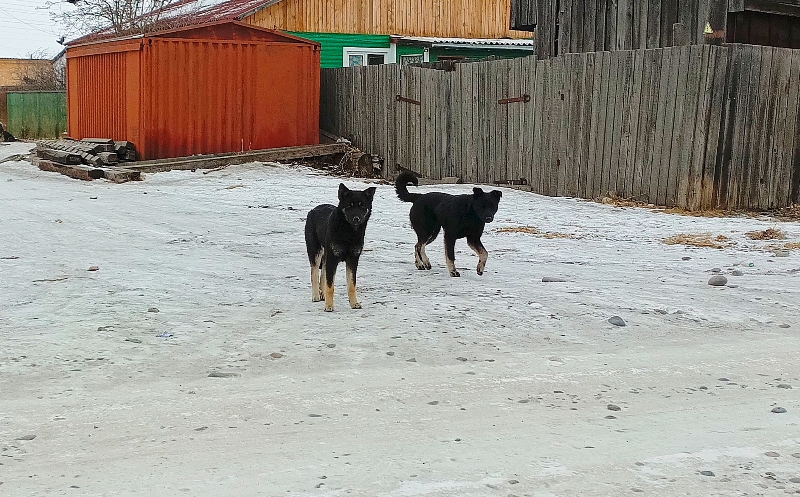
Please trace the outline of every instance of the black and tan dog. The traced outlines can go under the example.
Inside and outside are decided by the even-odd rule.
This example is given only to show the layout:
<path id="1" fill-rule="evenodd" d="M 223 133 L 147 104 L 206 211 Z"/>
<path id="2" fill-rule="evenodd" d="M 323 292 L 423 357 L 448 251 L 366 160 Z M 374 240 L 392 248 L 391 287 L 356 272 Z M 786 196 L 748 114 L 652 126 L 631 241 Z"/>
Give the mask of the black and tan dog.
<path id="1" fill-rule="evenodd" d="M 356 277 L 358 261 L 363 249 L 366 228 L 372 209 L 372 203 L 376 188 L 370 187 L 363 191 L 349 190 L 344 184 L 340 184 L 338 194 L 339 202 L 338 206 L 326 204 L 315 207 L 308 214 L 305 227 L 305 237 L 308 256 L 311 267 L 312 299 L 315 302 L 325 299 L 325 311 L 333 311 L 334 279 L 337 267 L 340 262 L 346 262 L 348 293 L 351 308 L 356 309 L 362 308 L 356 297 Z"/>
<path id="2" fill-rule="evenodd" d="M 482 276 L 488 255 L 480 239 L 486 223 L 492 222 L 497 211 L 502 192 L 495 190 L 488 193 L 477 187 L 473 189 L 473 194 L 453 195 L 440 192 L 433 192 L 422 194 L 410 193 L 407 188 L 408 183 L 416 186 L 418 182 L 415 176 L 409 173 L 401 173 L 396 180 L 396 191 L 400 200 L 413 203 L 410 212 L 411 224 L 419 239 L 415 247 L 415 257 L 417 270 L 431 270 L 431 264 L 425 252 L 425 246 L 435 240 L 443 227 L 444 233 L 444 242 L 446 261 L 450 275 L 456 277 L 461 276 L 455 266 L 455 254 L 454 247 L 457 239 L 466 238 L 468 245 L 475 251 L 479 258 L 477 273 Z"/>

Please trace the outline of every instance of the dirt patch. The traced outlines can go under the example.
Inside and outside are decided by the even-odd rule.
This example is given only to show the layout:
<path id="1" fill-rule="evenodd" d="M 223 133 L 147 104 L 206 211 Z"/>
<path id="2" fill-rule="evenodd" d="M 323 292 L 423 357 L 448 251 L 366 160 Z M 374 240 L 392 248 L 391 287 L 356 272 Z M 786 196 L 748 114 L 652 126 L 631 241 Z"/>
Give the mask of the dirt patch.
<path id="1" fill-rule="evenodd" d="M 770 213 L 771 216 L 777 220 L 782 221 L 800 221 L 800 205 L 793 205 L 793 206 L 784 208 Z"/>
<path id="2" fill-rule="evenodd" d="M 633 199 L 628 199 L 616 196 L 609 196 L 596 199 L 596 203 L 597 202 L 608 205 L 612 205 L 618 207 L 628 207 L 643 208 L 658 209 L 655 205 Z"/>
<path id="3" fill-rule="evenodd" d="M 773 244 L 767 245 L 763 248 L 768 251 L 788 250 L 786 251 L 800 250 L 800 242 L 794 242 L 790 243 L 778 244 Z"/>
<path id="4" fill-rule="evenodd" d="M 495 232 L 500 233 L 523 233 L 538 236 L 549 239 L 572 239 L 576 238 L 574 235 L 565 233 L 551 232 L 543 232 L 532 226 L 520 226 L 518 227 L 509 227 L 496 229 Z"/>
<path id="5" fill-rule="evenodd" d="M 702 233 L 700 234 L 680 234 L 664 239 L 663 242 L 668 245 L 681 245 L 708 248 L 722 249 L 730 246 L 734 244 L 729 238 L 723 235 L 719 235 L 715 236 L 707 233 Z"/>
<path id="6" fill-rule="evenodd" d="M 715 218 L 719 218 L 738 217 L 755 215 L 755 213 L 749 213 L 733 211 L 719 210 L 693 211 L 675 207 L 673 208 L 658 208 L 653 210 L 656 212 L 660 212 L 668 214 L 673 214 L 692 217 Z"/>
<path id="7" fill-rule="evenodd" d="M 711 210 L 693 211 L 682 208 L 674 207 L 670 208 L 647 203 L 633 199 L 625 199 L 620 197 L 612 196 L 598 199 L 596 201 L 603 204 L 619 207 L 642 208 L 650 209 L 652 211 L 667 214 L 672 214 L 692 217 L 715 218 L 738 217 L 747 216 L 751 217 L 760 215 L 757 213 L 753 213 L 725 210 Z"/>
<path id="8" fill-rule="evenodd" d="M 752 240 L 782 240 L 786 238 L 786 236 L 780 229 L 770 228 L 763 231 L 755 231 L 746 233 L 746 236 Z"/>

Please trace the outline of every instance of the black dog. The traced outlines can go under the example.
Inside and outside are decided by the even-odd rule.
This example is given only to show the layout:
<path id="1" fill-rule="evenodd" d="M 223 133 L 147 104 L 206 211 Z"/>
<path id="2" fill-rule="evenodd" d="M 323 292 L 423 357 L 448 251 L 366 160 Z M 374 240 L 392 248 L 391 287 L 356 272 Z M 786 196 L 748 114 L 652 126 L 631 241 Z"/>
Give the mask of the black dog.
<path id="1" fill-rule="evenodd" d="M 339 206 L 326 204 L 315 207 L 308 214 L 305 227 L 305 237 L 308 256 L 311 267 L 312 301 L 317 302 L 325 298 L 325 311 L 333 311 L 334 279 L 337 267 L 340 262 L 346 262 L 348 293 L 351 308 L 360 310 L 361 306 L 356 297 L 356 275 L 359 258 L 363 248 L 365 233 L 372 208 L 372 203 L 376 188 L 370 187 L 363 191 L 351 191 L 344 184 L 340 184 L 338 194 Z"/>
<path id="2" fill-rule="evenodd" d="M 480 188 L 473 188 L 473 194 L 454 195 L 438 192 L 422 194 L 410 193 L 407 189 L 408 183 L 418 185 L 416 177 L 409 173 L 401 173 L 395 183 L 397 195 L 403 202 L 413 202 L 410 212 L 410 220 L 418 239 L 415 250 L 416 269 L 431 269 L 431 265 L 424 248 L 438 237 L 440 229 L 444 228 L 444 241 L 446 261 L 451 276 L 457 277 L 461 274 L 456 270 L 454 246 L 457 239 L 466 237 L 468 245 L 475 251 L 479 258 L 477 273 L 482 276 L 488 255 L 480 239 L 486 223 L 492 222 L 497 211 L 502 192 L 495 190 L 487 194 Z"/>

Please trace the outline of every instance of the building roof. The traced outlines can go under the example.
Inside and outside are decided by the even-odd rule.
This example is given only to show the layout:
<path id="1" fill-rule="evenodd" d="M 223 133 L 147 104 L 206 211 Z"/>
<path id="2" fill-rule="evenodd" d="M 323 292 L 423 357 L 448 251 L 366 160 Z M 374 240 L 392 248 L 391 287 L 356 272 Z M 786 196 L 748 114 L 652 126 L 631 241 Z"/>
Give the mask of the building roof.
<path id="1" fill-rule="evenodd" d="M 184 27 L 226 21 L 240 21 L 251 15 L 280 1 L 281 0 L 180 0 L 168 6 L 153 12 L 144 17 L 143 24 L 148 24 L 147 29 L 149 33 Z M 135 35 L 142 34 L 142 30 L 130 30 L 126 32 L 115 32 L 110 28 L 92 33 L 68 42 L 68 45 L 78 45 L 90 42 Z M 147 17 L 153 18 L 148 22 Z"/>
<path id="2" fill-rule="evenodd" d="M 393 35 L 391 38 L 392 42 L 402 45 L 408 45 L 423 46 L 432 48 L 436 47 L 453 48 L 487 48 L 504 49 L 533 50 L 535 46 L 533 39 L 512 39 L 508 38 L 492 39 L 442 38 L 444 37 L 418 37 Z"/>

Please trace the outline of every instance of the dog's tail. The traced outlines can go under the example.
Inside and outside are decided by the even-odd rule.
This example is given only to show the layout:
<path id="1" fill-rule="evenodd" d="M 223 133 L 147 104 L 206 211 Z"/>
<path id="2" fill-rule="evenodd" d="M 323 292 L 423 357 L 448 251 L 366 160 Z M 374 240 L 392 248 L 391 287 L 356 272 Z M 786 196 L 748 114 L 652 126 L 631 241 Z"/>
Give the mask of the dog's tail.
<path id="1" fill-rule="evenodd" d="M 413 202 L 422 195 L 415 193 L 410 193 L 407 188 L 408 183 L 418 186 L 418 180 L 414 175 L 408 172 L 402 172 L 397 178 L 395 184 L 397 196 L 402 202 Z"/>

